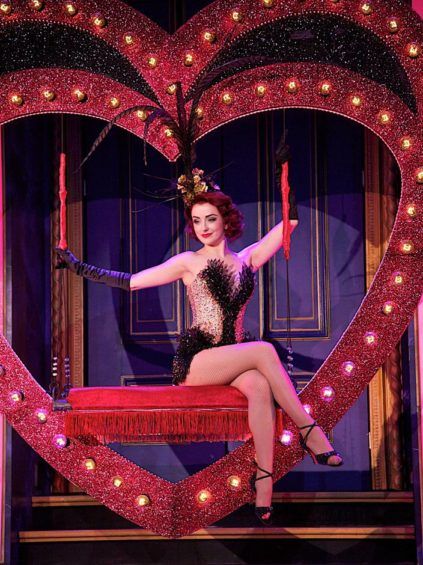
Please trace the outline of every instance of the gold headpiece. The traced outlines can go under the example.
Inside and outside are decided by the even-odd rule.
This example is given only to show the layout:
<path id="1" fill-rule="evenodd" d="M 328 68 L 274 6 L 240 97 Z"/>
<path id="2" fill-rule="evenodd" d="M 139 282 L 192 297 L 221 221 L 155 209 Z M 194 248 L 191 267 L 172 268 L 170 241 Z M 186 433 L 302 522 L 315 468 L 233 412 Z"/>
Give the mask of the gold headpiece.
<path id="1" fill-rule="evenodd" d="M 188 176 L 184 174 L 179 177 L 177 183 L 177 188 L 181 193 L 185 206 L 189 207 L 197 195 L 203 192 L 211 192 L 220 190 L 219 186 L 215 184 L 212 180 L 205 177 L 203 169 L 194 168 L 191 175 Z"/>

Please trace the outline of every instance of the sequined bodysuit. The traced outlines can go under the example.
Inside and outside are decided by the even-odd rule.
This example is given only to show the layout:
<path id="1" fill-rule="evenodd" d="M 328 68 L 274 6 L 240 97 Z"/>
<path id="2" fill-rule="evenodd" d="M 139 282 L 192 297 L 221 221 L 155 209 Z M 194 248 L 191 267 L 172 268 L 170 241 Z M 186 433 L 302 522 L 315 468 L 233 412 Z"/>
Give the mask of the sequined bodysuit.
<path id="1" fill-rule="evenodd" d="M 238 284 L 231 269 L 220 259 L 210 259 L 205 268 L 201 270 L 193 281 L 188 287 L 188 295 L 193 315 L 193 323 L 191 327 L 180 335 L 178 346 L 173 363 L 173 384 L 179 384 L 184 381 L 189 370 L 191 362 L 195 354 L 204 349 L 254 340 L 243 328 L 243 320 L 246 307 L 254 289 L 255 279 L 252 269 L 244 263 L 240 273 Z"/>

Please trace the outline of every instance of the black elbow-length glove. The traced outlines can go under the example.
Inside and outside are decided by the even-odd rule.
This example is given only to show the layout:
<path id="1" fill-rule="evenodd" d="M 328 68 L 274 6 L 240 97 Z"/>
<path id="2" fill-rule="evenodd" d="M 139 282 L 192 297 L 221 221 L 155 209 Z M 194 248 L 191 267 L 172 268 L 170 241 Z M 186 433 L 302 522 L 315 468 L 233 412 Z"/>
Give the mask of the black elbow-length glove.
<path id="1" fill-rule="evenodd" d="M 99 282 L 111 287 L 114 287 L 129 291 L 131 274 L 117 271 L 109 270 L 93 266 L 78 260 L 69 249 L 64 250 L 57 247 L 56 251 L 63 264 L 58 267 L 63 266 L 78 275 L 95 282 Z"/>

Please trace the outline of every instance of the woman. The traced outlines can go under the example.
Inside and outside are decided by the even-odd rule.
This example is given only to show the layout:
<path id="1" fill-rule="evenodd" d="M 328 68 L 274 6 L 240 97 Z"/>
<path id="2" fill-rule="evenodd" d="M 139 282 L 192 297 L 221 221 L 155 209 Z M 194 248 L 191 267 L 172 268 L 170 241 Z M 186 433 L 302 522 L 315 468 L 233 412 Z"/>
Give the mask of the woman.
<path id="1" fill-rule="evenodd" d="M 284 410 L 301 430 L 300 440 L 315 462 L 337 467 L 343 462 L 341 457 L 332 447 L 324 433 L 304 409 L 289 378 L 273 346 L 265 341 L 252 341 L 242 328 L 244 311 L 254 289 L 254 275 L 282 246 L 282 222 L 277 225 L 259 241 L 236 253 L 230 249 L 229 243 L 242 234 L 242 216 L 229 197 L 213 186 L 208 186 L 201 180 L 201 174 L 193 177 L 198 186 L 203 186 L 200 191 L 192 190 L 188 198 L 184 198 L 188 232 L 203 245 L 198 251 L 180 253 L 161 264 L 132 275 L 97 268 L 80 262 L 67 250 L 57 250 L 60 256 L 71 270 L 90 279 L 133 291 L 166 284 L 181 279 L 186 286 L 194 316 L 193 326 L 181 335 L 173 366 L 174 383 L 180 385 L 230 385 L 239 389 L 248 398 L 249 424 L 256 449 L 257 474 L 250 482 L 256 494 L 256 515 L 265 524 L 271 523 L 271 506 L 275 411 L 274 400 Z M 295 230 L 298 220 L 290 220 L 290 230 Z"/>

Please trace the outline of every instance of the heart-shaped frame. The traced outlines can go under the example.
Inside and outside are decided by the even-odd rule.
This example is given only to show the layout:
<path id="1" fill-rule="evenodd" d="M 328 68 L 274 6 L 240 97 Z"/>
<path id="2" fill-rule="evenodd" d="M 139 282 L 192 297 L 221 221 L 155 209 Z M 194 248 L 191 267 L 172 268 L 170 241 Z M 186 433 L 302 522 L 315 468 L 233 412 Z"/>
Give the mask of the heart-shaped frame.
<path id="1" fill-rule="evenodd" d="M 128 75 L 61 68 L 24 68 L 2 76 L 0 123 L 33 114 L 51 112 L 77 113 L 111 120 L 117 111 L 134 105 L 151 104 L 153 98 L 170 112 L 175 112 L 175 99 L 166 92 L 170 83 L 179 79 L 185 93 L 215 56 L 247 32 L 279 20 L 313 14 L 339 18 L 361 28 L 383 43 L 405 75 L 417 105 L 413 108 L 385 86 L 338 66 L 309 62 L 280 63 L 245 70 L 208 88 L 200 102 L 203 113 L 199 137 L 227 122 L 254 112 L 293 107 L 309 108 L 333 112 L 363 124 L 379 136 L 395 155 L 402 174 L 402 190 L 396 219 L 387 250 L 371 286 L 352 322 L 300 397 L 327 431 L 332 428 L 358 397 L 404 332 L 422 293 L 422 207 L 423 169 L 421 160 L 422 142 L 422 26 L 418 16 L 405 6 L 395 4 L 395 15 L 387 1 L 373 0 L 369 13 L 355 0 L 325 0 L 257 2 L 219 0 L 204 8 L 171 37 L 140 13 L 117 1 L 108 4 L 100 15 L 98 1 L 81 1 L 74 4 L 76 11 L 71 15 L 62 2 L 44 1 L 39 11 L 33 2 L 13 1 L 10 12 L 0 14 L 0 28 L 10 38 L 19 26 L 59 25 L 61 30 L 72 28 L 83 41 L 96 41 L 110 57 L 120 56 Z M 52 398 L 41 389 L 2 336 L 0 340 L 0 409 L 29 445 L 61 474 L 114 511 L 141 526 L 168 537 L 180 537 L 221 518 L 253 498 L 247 482 L 253 471 L 254 448 L 251 440 L 212 465 L 175 485 L 142 469 L 106 447 L 63 438 L 63 413 L 53 412 Z M 279 479 L 304 457 L 297 440 L 287 445 L 276 444 L 275 479 Z M 162 127 L 154 123 L 147 140 L 172 161 L 178 156 L 174 140 L 164 137 Z M 142 138 L 142 114 L 124 116 L 119 124 Z M 142 79 L 139 89 L 131 88 L 130 73 L 137 71 Z M 227 480 L 235 474 L 240 480 L 236 487 Z M 205 31 L 211 33 L 212 41 L 205 39 Z M 285 428 L 296 431 L 289 420 Z M 234 9 L 242 16 L 234 19 Z M 190 53 L 192 64 L 185 64 Z"/>

